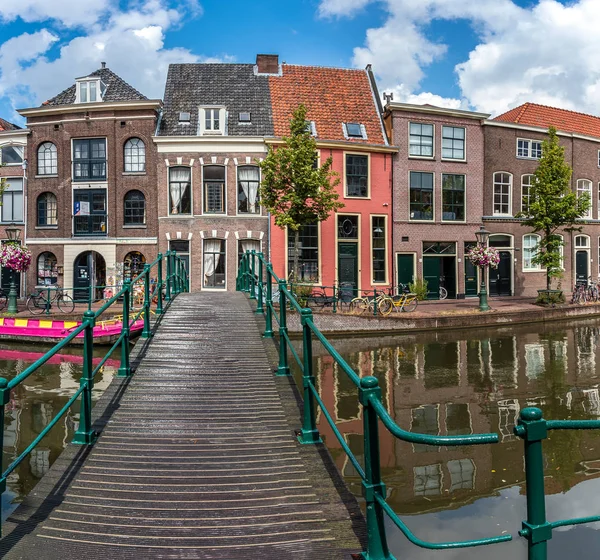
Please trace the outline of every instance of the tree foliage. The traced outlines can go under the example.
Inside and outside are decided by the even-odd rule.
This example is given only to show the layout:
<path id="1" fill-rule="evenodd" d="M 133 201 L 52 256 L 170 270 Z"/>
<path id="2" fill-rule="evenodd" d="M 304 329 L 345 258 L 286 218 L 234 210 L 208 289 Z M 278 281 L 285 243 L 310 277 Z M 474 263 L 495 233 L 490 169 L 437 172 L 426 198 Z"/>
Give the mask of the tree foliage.
<path id="1" fill-rule="evenodd" d="M 530 228 L 532 232 L 540 235 L 540 240 L 537 244 L 532 262 L 546 269 L 547 281 L 547 289 L 551 288 L 552 278 L 559 278 L 562 273 L 561 250 L 564 243 L 559 231 L 564 232 L 581 231 L 581 226 L 576 223 L 587 214 L 591 204 L 590 197 L 586 193 L 578 197 L 570 185 L 572 170 L 564 158 L 564 148 L 559 143 L 555 127 L 549 127 L 548 138 L 542 143 L 542 155 L 529 188 L 529 205 L 516 216 L 523 218 L 523 225 Z"/>
<path id="2" fill-rule="evenodd" d="M 283 145 L 269 148 L 268 156 L 259 164 L 262 170 L 262 180 L 260 190 L 261 204 L 273 215 L 275 224 L 281 228 L 288 228 L 295 233 L 294 271 L 298 271 L 298 251 L 299 231 L 302 226 L 326 220 L 330 214 L 343 207 L 335 188 L 340 182 L 339 174 L 332 170 L 332 158 L 322 161 L 320 166 L 315 165 L 317 158 L 317 143 L 307 127 L 306 117 L 307 113 L 306 107 L 301 104 L 293 113 L 290 125 L 290 135 L 283 138 Z"/>

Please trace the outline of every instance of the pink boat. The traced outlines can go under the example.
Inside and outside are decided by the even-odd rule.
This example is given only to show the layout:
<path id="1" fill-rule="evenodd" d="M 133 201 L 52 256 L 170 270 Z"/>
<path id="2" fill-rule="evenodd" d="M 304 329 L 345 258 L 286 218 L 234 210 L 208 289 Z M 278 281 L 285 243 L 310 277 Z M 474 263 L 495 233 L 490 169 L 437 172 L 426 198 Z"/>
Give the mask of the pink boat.
<path id="1" fill-rule="evenodd" d="M 81 325 L 80 321 L 59 320 L 47 318 L 24 318 L 0 317 L 0 339 L 7 339 L 19 341 L 58 342 L 67 336 L 74 329 Z M 96 325 L 93 330 L 94 342 L 102 344 L 111 344 L 121 335 L 122 323 L 118 318 L 104 321 L 97 321 Z M 131 326 L 130 336 L 135 336 L 141 333 L 144 323 L 143 319 L 139 319 Z M 83 333 L 79 333 L 75 339 L 74 343 L 82 343 Z"/>

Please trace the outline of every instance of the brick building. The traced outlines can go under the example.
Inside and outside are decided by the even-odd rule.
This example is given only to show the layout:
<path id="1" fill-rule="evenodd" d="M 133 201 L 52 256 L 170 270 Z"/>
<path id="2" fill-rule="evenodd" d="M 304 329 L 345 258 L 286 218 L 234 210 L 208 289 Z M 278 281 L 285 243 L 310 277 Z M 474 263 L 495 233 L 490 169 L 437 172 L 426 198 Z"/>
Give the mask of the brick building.
<path id="1" fill-rule="evenodd" d="M 86 299 L 91 289 L 95 297 L 102 297 L 102 286 L 119 284 L 124 277 L 137 273 L 145 262 L 153 261 L 157 253 L 156 155 L 152 137 L 155 131 L 161 101 L 148 99 L 103 65 L 85 77 L 77 78 L 71 86 L 39 107 L 20 110 L 20 114 L 26 118 L 29 131 L 28 142 L 27 229 L 26 242 L 33 254 L 33 262 L 27 280 L 28 286 L 56 284 L 74 292 L 75 299 Z"/>
<path id="2" fill-rule="evenodd" d="M 169 67 L 164 98 L 164 111 L 155 141 L 158 153 L 158 188 L 159 250 L 173 249 L 188 262 L 191 290 L 235 290 L 235 286 L 239 256 L 246 250 L 267 251 L 268 218 L 258 201 L 260 174 L 258 163 L 266 153 L 265 136 L 272 136 L 273 130 L 269 94 L 267 58 L 258 55 L 256 64 L 174 64 Z"/>
<path id="3" fill-rule="evenodd" d="M 589 276 L 595 279 L 599 276 L 600 252 L 600 208 L 598 195 L 600 186 L 600 118 L 561 109 L 527 103 L 484 123 L 485 145 L 484 224 L 491 233 L 490 244 L 500 249 L 501 261 L 499 269 L 490 271 L 490 293 L 502 295 L 535 296 L 538 289 L 545 289 L 545 270 L 531 263 L 538 237 L 522 226 L 516 215 L 527 202 L 528 187 L 541 156 L 541 143 L 547 136 L 548 126 L 557 127 L 560 144 L 565 147 L 565 159 L 572 167 L 571 187 L 578 193 L 588 192 L 593 203 L 588 216 L 581 221 L 582 232 L 564 233 L 562 290 L 569 293 L 577 281 L 586 281 Z"/>
<path id="4" fill-rule="evenodd" d="M 3 119 L 0 119 L 0 178 L 6 181 L 5 191 L 2 197 L 3 204 L 0 208 L 0 240 L 4 243 L 8 238 L 6 231 L 7 227 L 20 229 L 20 240 L 25 239 L 26 226 L 25 217 L 25 205 L 27 190 L 27 140 L 28 130 L 19 127 Z M 0 267 L 0 285 L 8 294 L 11 278 L 11 272 Z M 19 294 L 25 293 L 26 287 L 25 279 L 17 275 L 15 280 Z"/>
<path id="5" fill-rule="evenodd" d="M 393 178 L 393 245 L 396 276 L 393 282 L 406 285 L 418 277 L 427 280 L 430 299 L 438 299 L 440 285 L 446 287 L 449 298 L 475 296 L 478 292 L 478 271 L 463 257 L 468 247 L 476 242 L 475 232 L 480 226 L 483 213 L 483 187 L 484 141 L 482 122 L 490 115 L 466 111 L 440 108 L 429 105 L 416 105 L 388 102 L 385 107 L 384 118 L 391 142 L 400 148 L 394 159 Z"/>

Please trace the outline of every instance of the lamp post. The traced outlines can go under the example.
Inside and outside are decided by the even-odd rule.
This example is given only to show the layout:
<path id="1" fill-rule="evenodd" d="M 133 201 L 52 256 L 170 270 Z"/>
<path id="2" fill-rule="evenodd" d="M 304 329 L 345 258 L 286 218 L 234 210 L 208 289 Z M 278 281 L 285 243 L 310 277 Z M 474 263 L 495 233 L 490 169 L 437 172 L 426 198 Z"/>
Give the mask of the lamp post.
<path id="1" fill-rule="evenodd" d="M 488 302 L 488 296 L 486 286 L 486 279 L 485 274 L 486 266 L 480 266 L 480 277 L 479 306 L 479 311 L 489 311 L 490 309 Z M 479 230 L 475 232 L 478 245 L 483 248 L 487 248 L 488 241 L 490 232 L 486 230 L 484 226 L 482 225 Z"/>
<path id="2" fill-rule="evenodd" d="M 11 269 L 11 274 L 10 287 L 8 297 L 8 305 L 7 312 L 13 314 L 18 313 L 17 300 L 17 293 L 15 281 L 15 271 Z M 20 241 L 21 230 L 12 224 L 10 225 L 14 227 L 9 227 L 5 229 L 9 242 L 16 243 Z"/>

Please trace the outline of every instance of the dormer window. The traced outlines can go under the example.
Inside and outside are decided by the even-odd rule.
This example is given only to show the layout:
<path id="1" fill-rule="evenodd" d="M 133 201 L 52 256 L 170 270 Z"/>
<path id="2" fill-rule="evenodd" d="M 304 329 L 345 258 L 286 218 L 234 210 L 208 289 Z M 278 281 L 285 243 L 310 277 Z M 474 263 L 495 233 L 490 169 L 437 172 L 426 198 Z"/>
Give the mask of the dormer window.
<path id="1" fill-rule="evenodd" d="M 313 136 L 317 137 L 315 121 L 306 120 L 305 122 L 306 132 L 307 132 Z"/>
<path id="2" fill-rule="evenodd" d="M 188 125 L 191 123 L 191 114 L 188 112 L 180 112 L 179 115 L 179 124 Z"/>
<path id="3" fill-rule="evenodd" d="M 103 101 L 103 98 L 106 87 L 104 83 L 99 79 L 81 79 L 76 81 L 76 103 L 94 103 Z"/>
<path id="4" fill-rule="evenodd" d="M 355 138 L 366 139 L 367 137 L 366 130 L 363 124 L 357 123 L 343 123 L 344 136 L 349 139 Z"/>
<path id="5" fill-rule="evenodd" d="M 222 135 L 226 134 L 226 110 L 222 107 L 205 107 L 200 108 L 199 121 L 199 135 Z"/>
<path id="6" fill-rule="evenodd" d="M 242 123 L 251 123 L 251 113 L 249 112 L 240 112 L 239 115 L 239 122 Z"/>

